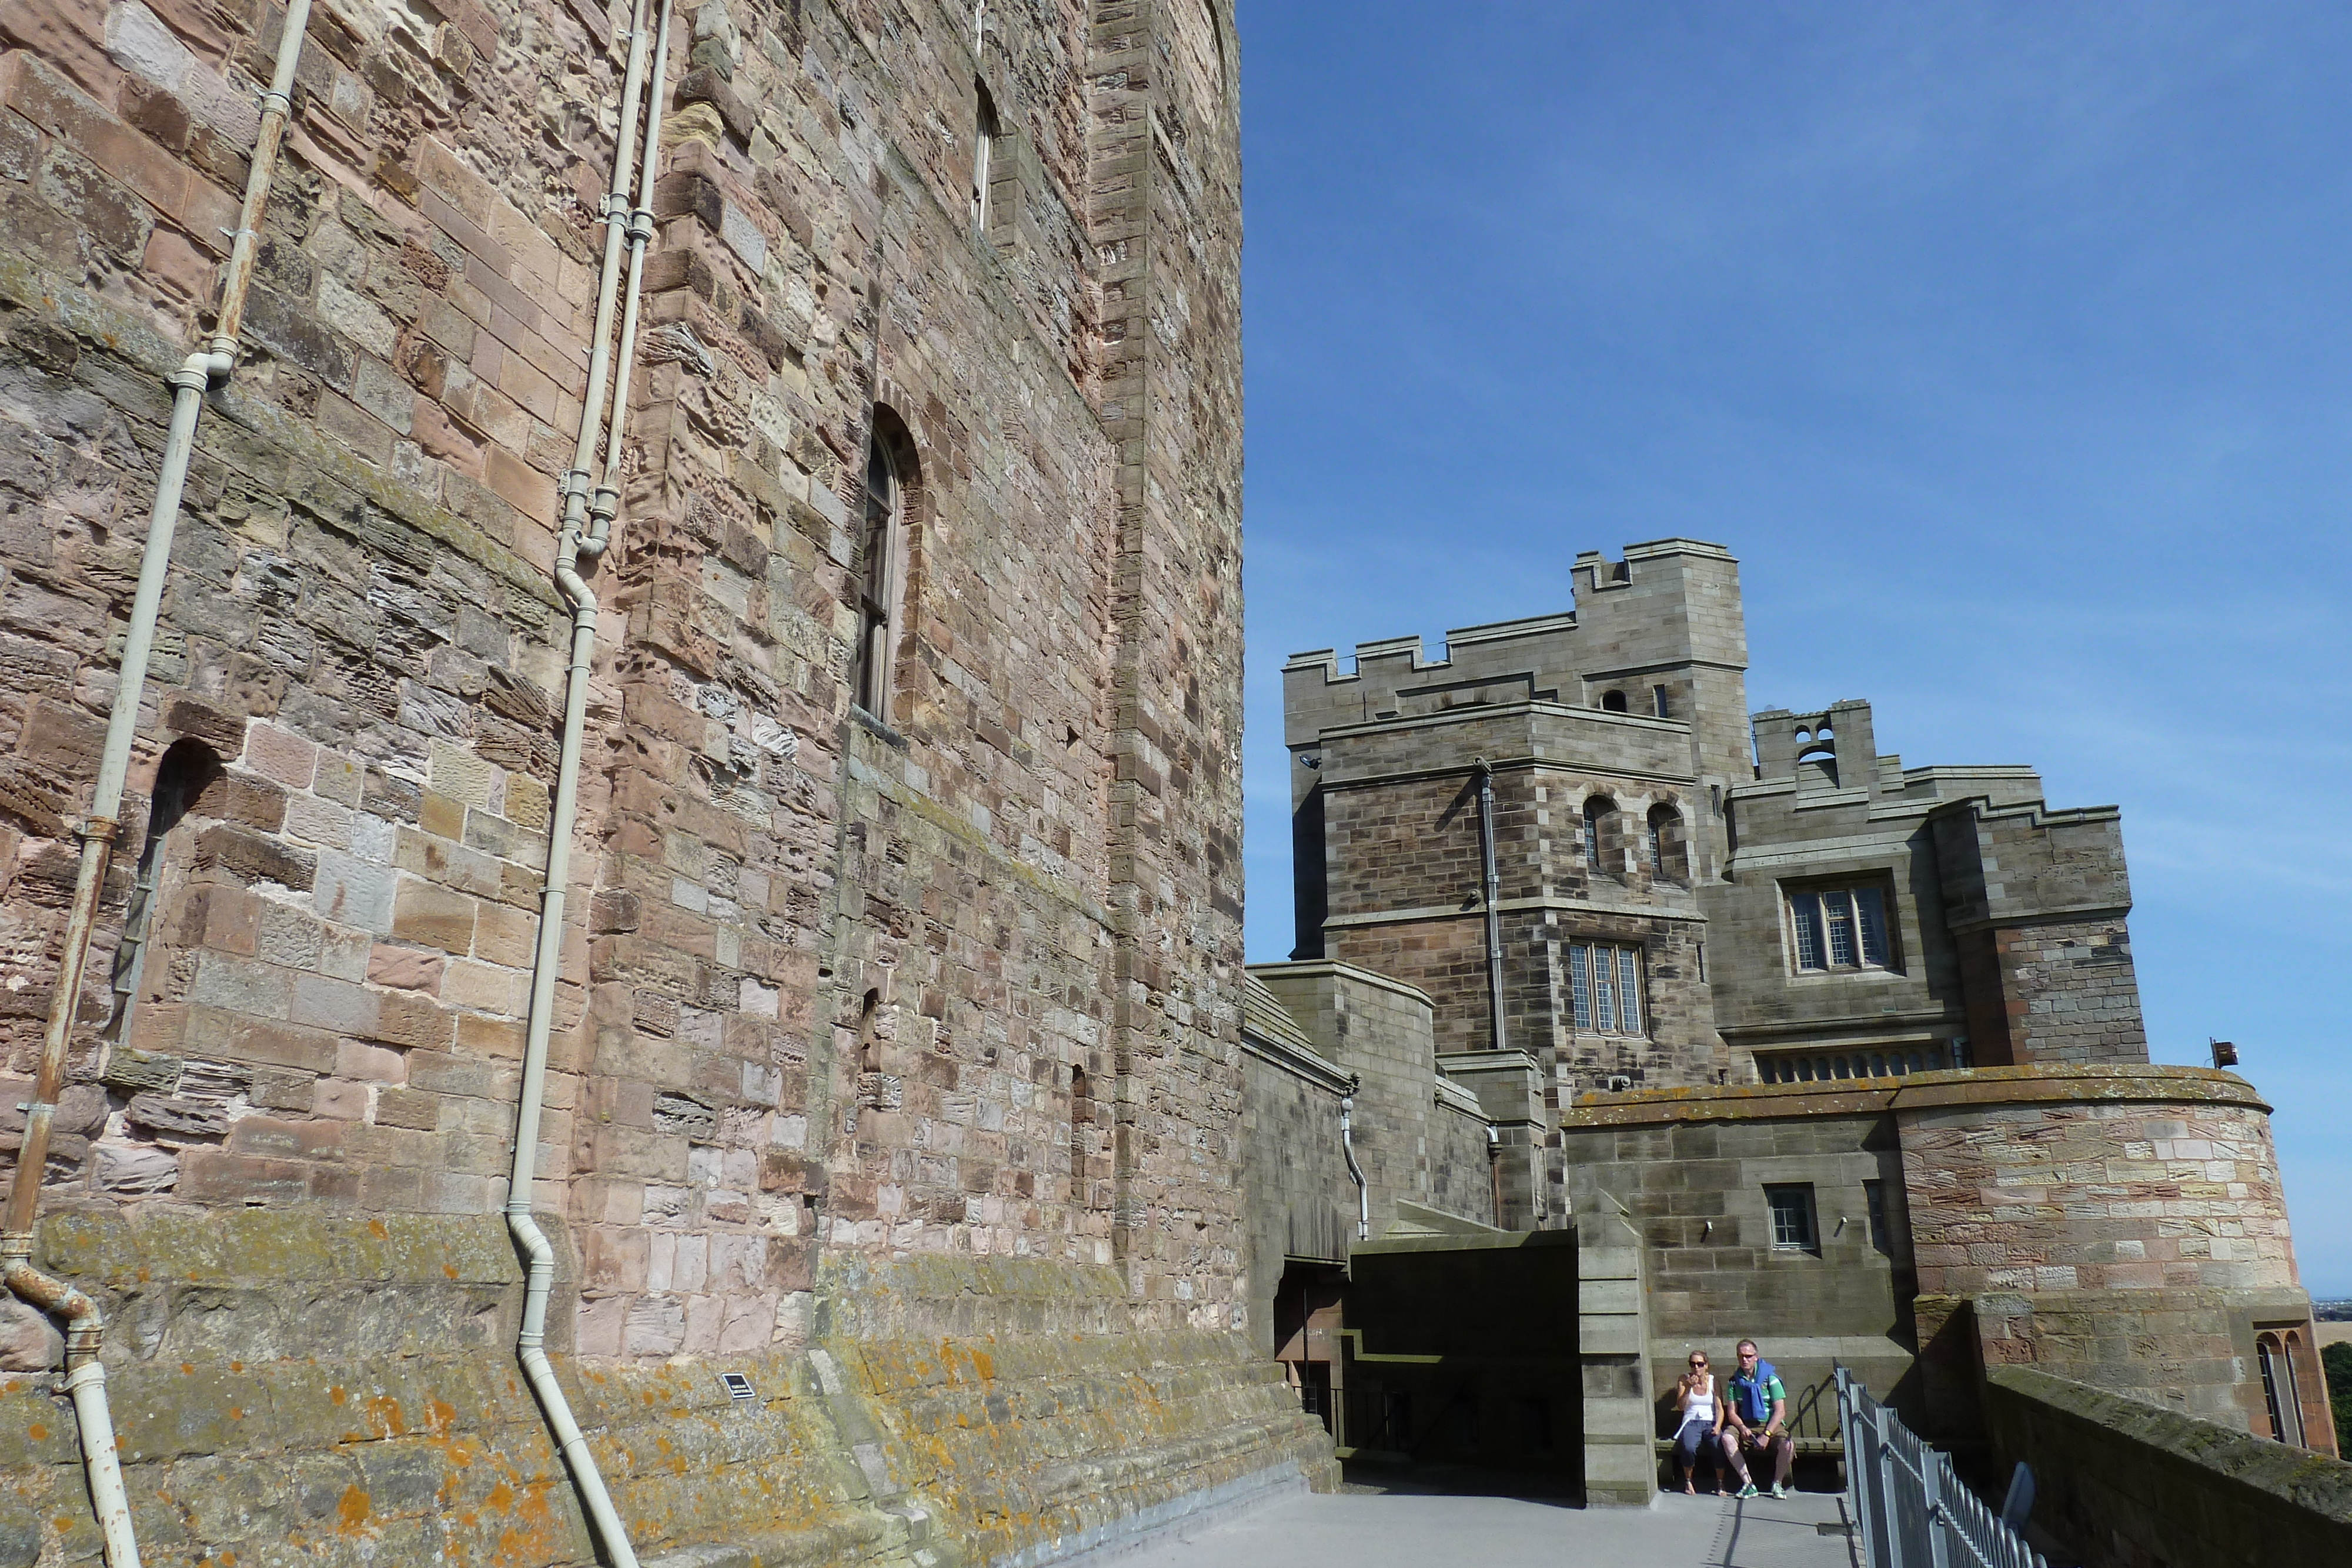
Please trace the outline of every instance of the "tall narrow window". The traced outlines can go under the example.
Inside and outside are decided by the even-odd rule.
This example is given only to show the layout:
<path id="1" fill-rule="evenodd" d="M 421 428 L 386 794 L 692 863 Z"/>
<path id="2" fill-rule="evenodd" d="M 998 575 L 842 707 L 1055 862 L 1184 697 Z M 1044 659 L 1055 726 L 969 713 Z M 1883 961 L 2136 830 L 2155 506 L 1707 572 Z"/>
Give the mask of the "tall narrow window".
<path id="1" fill-rule="evenodd" d="M 1584 805 L 1584 834 L 1586 860 L 1589 869 L 1597 872 L 1603 870 L 1602 833 L 1605 822 L 1615 810 L 1613 802 L 1602 796 L 1593 796 Z"/>
<path id="2" fill-rule="evenodd" d="M 1883 892 L 1877 887 L 1864 886 L 1853 890 L 1864 964 L 1885 967 L 1889 959 Z"/>
<path id="3" fill-rule="evenodd" d="M 2289 1440 L 2281 1396 L 2279 1357 L 2273 1340 L 2266 1334 L 2257 1338 L 2259 1369 L 2271 1436 L 2273 1440 L 2285 1442 Z"/>
<path id="4" fill-rule="evenodd" d="M 1802 894 L 1791 897 L 1790 904 L 1798 967 L 1801 971 L 1826 968 L 1822 931 L 1821 901 L 1817 894 Z"/>
<path id="5" fill-rule="evenodd" d="M 866 466 L 864 528 L 859 566 L 859 628 L 854 674 L 854 701 L 870 716 L 887 721 L 887 666 L 895 583 L 892 580 L 901 500 L 899 478 L 887 450 L 878 417 Z"/>
<path id="6" fill-rule="evenodd" d="M 2303 1424 L 2298 1376 L 2297 1337 L 2290 1333 L 2283 1339 L 2281 1359 L 2284 1364 L 2284 1381 L 2283 1404 L 2288 1441 L 2299 1447 L 2308 1447 Z"/>
<path id="7" fill-rule="evenodd" d="M 1580 1030 L 1588 1030 L 1593 1028 L 1593 1018 L 1590 965 L 1591 949 L 1580 945 L 1570 947 L 1570 953 L 1573 1014 L 1575 1027 Z"/>
<path id="8" fill-rule="evenodd" d="M 145 835 L 112 970 L 114 1009 L 103 1033 L 118 1044 L 128 1039 L 153 925 L 165 839 L 191 810 L 205 789 L 224 774 L 220 759 L 211 747 L 200 739 L 182 738 L 167 748 L 159 765 L 151 801 Z"/>
<path id="9" fill-rule="evenodd" d="M 1080 1207 L 1089 1207 L 1087 1166 L 1094 1112 L 1088 1074 L 1081 1065 L 1072 1068 L 1071 1096 L 1071 1117 L 1069 1148 L 1072 1202 Z"/>
<path id="10" fill-rule="evenodd" d="M 1651 873 L 1654 878 L 1664 879 L 1670 875 L 1669 851 L 1678 847 L 1675 842 L 1680 824 L 1679 813 L 1670 805 L 1661 804 L 1653 807 L 1648 814 L 1646 847 Z"/>
<path id="11" fill-rule="evenodd" d="M 993 100 L 985 85 L 975 82 L 977 103 L 971 200 L 971 214 L 974 231 L 985 238 L 989 228 L 988 206 L 994 145 L 1002 132 Z"/>
<path id="12" fill-rule="evenodd" d="M 1891 1256 L 1892 1249 L 1884 1182 L 1873 1180 L 1864 1182 L 1870 1244 L 1878 1252 Z"/>
<path id="13" fill-rule="evenodd" d="M 1671 716 L 1668 687 L 1663 685 L 1654 685 L 1653 693 L 1654 715 L 1658 717 L 1664 718 Z"/>
<path id="14" fill-rule="evenodd" d="M 1638 1036 L 1642 1029 L 1638 958 L 1631 948 L 1619 948 L 1616 954 L 1619 980 L 1619 1009 L 1622 1033 Z"/>
<path id="15" fill-rule="evenodd" d="M 1822 895 L 1822 903 L 1829 941 L 1830 962 L 1833 967 L 1857 967 L 1851 898 L 1844 891 L 1834 891 Z"/>

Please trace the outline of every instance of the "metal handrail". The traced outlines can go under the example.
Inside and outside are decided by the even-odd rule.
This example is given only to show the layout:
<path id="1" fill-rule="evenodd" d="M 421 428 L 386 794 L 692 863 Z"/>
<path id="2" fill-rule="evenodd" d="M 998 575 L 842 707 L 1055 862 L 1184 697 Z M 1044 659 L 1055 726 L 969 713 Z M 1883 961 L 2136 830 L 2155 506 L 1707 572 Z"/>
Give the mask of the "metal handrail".
<path id="1" fill-rule="evenodd" d="M 2044 1560 L 2014 1527 L 1962 1484 L 1948 1456 L 1926 1444 L 1841 1364 L 1835 1370 L 1840 1424 L 1845 1448 L 1849 1505 L 1866 1568 L 2048 1568 Z"/>

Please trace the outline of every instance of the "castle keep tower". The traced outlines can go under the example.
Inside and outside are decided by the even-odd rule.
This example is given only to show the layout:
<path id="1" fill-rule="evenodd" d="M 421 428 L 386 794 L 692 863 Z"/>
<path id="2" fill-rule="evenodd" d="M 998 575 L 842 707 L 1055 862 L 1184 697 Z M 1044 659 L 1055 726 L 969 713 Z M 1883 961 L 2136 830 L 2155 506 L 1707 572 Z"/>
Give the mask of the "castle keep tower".
<path id="1" fill-rule="evenodd" d="M 1572 612 L 1450 632 L 1444 659 L 1427 660 L 1417 638 L 1358 644 L 1353 674 L 1328 649 L 1293 656 L 1285 669 L 1298 956 L 1340 960 L 1406 980 L 1433 998 L 1440 1050 L 1460 1055 L 1495 1044 L 1478 785 L 1480 762 L 1492 773 L 1491 833 L 1499 884 L 1492 925 L 1504 1046 L 1529 1057 L 1554 1109 L 1588 1091 L 1892 1075 L 1939 1068 L 2147 1060 L 2127 936 L 2128 884 L 2115 809 L 2051 810 L 2030 768 L 1911 768 L 1876 751 L 1869 704 L 1845 701 L 1817 714 L 1744 713 L 1746 643 L 1735 561 L 1719 546 L 1666 539 L 1626 547 L 1622 561 L 1580 556 Z"/>
<path id="2" fill-rule="evenodd" d="M 1409 638 L 1294 655 L 1285 669 L 1298 937 L 1292 962 L 1255 967 L 1267 991 L 1251 1031 L 1252 1158 L 1263 1189 L 1252 1247 L 1286 1252 L 1291 1318 L 1276 1317 L 1273 1348 L 1352 1442 L 1382 1441 L 1414 1408 L 1470 1409 L 1450 1457 L 1542 1471 L 1562 1468 L 1551 1448 L 1496 1435 L 1511 1399 L 1581 1411 L 1576 1476 L 1589 1500 L 1647 1502 L 1656 1483 L 1654 1439 L 1687 1353 L 1759 1337 L 1783 1370 L 1801 1440 L 1834 1449 L 1832 1365 L 1853 1369 L 1940 1437 L 1979 1441 L 1983 1368 L 2021 1364 L 2300 1446 L 2333 1448 L 2263 1098 L 2230 1072 L 2150 1065 L 2128 936 L 2129 886 L 2116 809 L 2053 810 L 2030 767 L 1911 767 L 1878 750 L 1868 703 L 1745 714 L 1745 645 L 1736 562 L 1718 546 L 1673 538 L 1577 559 L 1572 612 L 1451 632 L 1440 659 Z M 1339 1094 L 1354 1095 L 1346 1174 L 1297 1130 L 1336 1121 Z M 1570 1345 L 1565 1290 L 1543 1265 L 1572 1242 L 1580 1323 Z M 1334 1284 L 1336 1220 L 1354 1217 L 1346 1290 Z M 1483 1374 L 1445 1361 L 1472 1342 Z"/>
<path id="3" fill-rule="evenodd" d="M 1328 1465 L 1328 1447 L 1247 1350 L 1234 1177 L 1241 1079 L 1239 68 L 1227 0 L 1013 0 L 880 7 L 804 0 L 457 0 L 347 10 L 28 0 L 0 16 L 0 658 L 10 674 L 0 707 L 0 1089 L 7 1139 L 49 1139 L 12 1179 L 39 1207 L 27 1265 L 82 1291 L 111 1326 L 69 1354 L 110 1374 L 133 1526 L 145 1540 L 315 1560 L 567 1563 L 711 1545 L 889 1561 L 1049 1555 L 1142 1511 Z M 0 1537 L 79 1562 L 98 1539 L 74 1429 L 48 1401 L 65 1354 L 43 1314 L 12 1301 L 0 1419 L 62 1436 L 7 1450 Z M 136 678 L 142 553 L 167 565 L 115 810 L 100 787 L 116 693 Z M 69 917 L 79 865 L 106 862 L 90 815 L 119 822 L 89 922 Z M 79 991 L 57 978 L 81 930 L 96 933 Z M 557 1457 L 564 1401 L 585 1440 Z M 54 994 L 61 1072 L 43 1072 Z"/>

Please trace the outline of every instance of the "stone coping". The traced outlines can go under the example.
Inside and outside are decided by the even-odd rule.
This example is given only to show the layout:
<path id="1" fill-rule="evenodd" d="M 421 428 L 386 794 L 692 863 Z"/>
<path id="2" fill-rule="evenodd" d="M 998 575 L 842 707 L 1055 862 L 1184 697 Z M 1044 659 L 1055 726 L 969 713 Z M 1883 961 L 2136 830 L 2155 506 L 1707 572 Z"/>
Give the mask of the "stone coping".
<path id="1" fill-rule="evenodd" d="M 2266 1494 L 2271 1505 L 2307 1511 L 2338 1525 L 2352 1526 L 2352 1463 L 2252 1435 L 2216 1423 L 2022 1366 L 1995 1366 L 1986 1370 L 1987 1382 L 1996 1390 L 2047 1407 L 2077 1422 Z"/>
<path id="2" fill-rule="evenodd" d="M 2239 1105 L 2266 1113 L 2273 1109 L 2246 1081 L 2231 1072 L 2206 1068 L 2137 1063 L 1985 1068 L 1921 1072 L 1900 1078 L 1697 1087 L 1587 1093 L 1559 1113 L 1564 1129 L 1646 1126 L 1685 1123 L 1775 1120 L 1815 1115 L 1862 1115 L 1954 1107 L 2048 1103 L 2138 1103 Z"/>
<path id="3" fill-rule="evenodd" d="M 1331 977 L 1387 991 L 1433 1009 L 1434 1003 L 1427 993 L 1405 982 L 1336 959 L 1304 959 L 1252 964 L 1245 967 L 1247 974 L 1264 983 L 1265 977 L 1311 978 Z"/>

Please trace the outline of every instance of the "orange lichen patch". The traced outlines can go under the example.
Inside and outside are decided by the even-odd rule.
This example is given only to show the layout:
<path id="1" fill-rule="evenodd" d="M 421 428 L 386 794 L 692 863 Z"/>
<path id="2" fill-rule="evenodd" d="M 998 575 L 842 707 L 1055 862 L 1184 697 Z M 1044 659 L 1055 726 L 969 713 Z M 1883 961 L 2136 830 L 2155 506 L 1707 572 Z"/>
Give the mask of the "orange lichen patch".
<path id="1" fill-rule="evenodd" d="M 446 1435 L 453 1430 L 457 1415 L 455 1407 L 444 1402 L 427 1396 L 425 1417 L 427 1429 L 437 1435 Z"/>
<path id="2" fill-rule="evenodd" d="M 346 1389 L 340 1385 L 331 1385 L 327 1392 L 331 1404 L 340 1406 L 348 1401 L 348 1394 Z"/>
<path id="3" fill-rule="evenodd" d="M 503 1513 L 512 1507 L 515 1496 L 513 1490 L 503 1480 L 494 1485 L 485 1500 L 485 1507 Z"/>
<path id="4" fill-rule="evenodd" d="M 387 1239 L 389 1235 L 388 1228 L 381 1219 L 371 1219 L 368 1223 L 368 1230 L 372 1237 L 380 1239 Z"/>
<path id="5" fill-rule="evenodd" d="M 388 1396 L 376 1396 L 364 1400 L 363 1407 L 385 1436 L 397 1437 L 405 1435 L 408 1429 L 406 1421 L 397 1400 Z"/>
<path id="6" fill-rule="evenodd" d="M 453 1281 L 457 1280 L 459 1276 L 458 1271 L 454 1265 L 445 1263 L 442 1268 L 446 1277 Z"/>
<path id="7" fill-rule="evenodd" d="M 50 1435 L 45 1425 L 36 1421 L 27 1427 L 27 1436 L 35 1442 L 45 1442 Z"/>
<path id="8" fill-rule="evenodd" d="M 339 1531 L 348 1534 L 365 1529 L 372 1513 L 372 1504 L 369 1495 L 355 1483 L 347 1487 L 338 1504 L 336 1516 Z"/>

